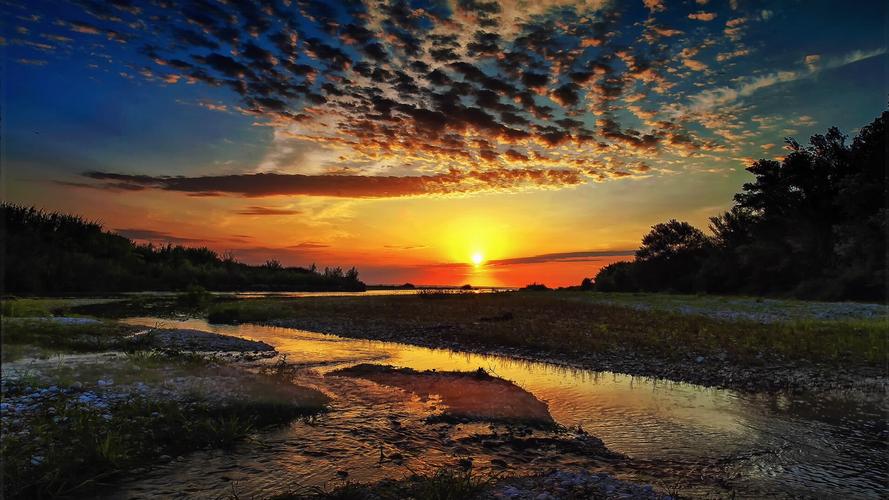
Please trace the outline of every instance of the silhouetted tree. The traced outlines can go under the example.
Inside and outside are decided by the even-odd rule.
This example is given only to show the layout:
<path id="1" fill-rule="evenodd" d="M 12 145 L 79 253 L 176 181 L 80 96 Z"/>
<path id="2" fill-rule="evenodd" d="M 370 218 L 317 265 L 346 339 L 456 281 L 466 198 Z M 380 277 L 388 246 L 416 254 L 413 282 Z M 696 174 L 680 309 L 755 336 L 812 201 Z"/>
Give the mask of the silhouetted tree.
<path id="1" fill-rule="evenodd" d="M 2 251 L 2 284 L 4 293 L 45 294 L 80 292 L 91 293 L 148 290 L 184 290 L 188 289 L 229 290 L 261 289 L 270 290 L 363 290 L 365 285 L 358 280 L 358 271 L 353 267 L 345 278 L 340 268 L 339 274 L 321 275 L 313 269 L 286 267 L 273 259 L 260 266 L 252 266 L 239 262 L 229 253 L 221 257 L 210 249 L 173 246 L 136 245 L 130 240 L 119 235 L 103 231 L 100 224 L 67 214 L 49 213 L 34 208 L 3 203 L 0 207 L 3 227 L 0 233 L 0 247 Z"/>
<path id="2" fill-rule="evenodd" d="M 661 290 L 790 294 L 802 297 L 833 299 L 885 299 L 887 295 L 887 236 L 889 213 L 887 206 L 887 123 L 889 112 L 883 112 L 876 120 L 861 129 L 850 146 L 845 135 L 835 128 L 811 137 L 808 147 L 786 138 L 789 152 L 782 161 L 758 160 L 747 169 L 755 177 L 734 196 L 735 204 L 728 212 L 710 219 L 710 238 L 690 225 L 673 220 L 655 226 L 645 237 L 633 263 L 621 263 L 603 268 L 596 277 L 594 287 L 600 290 Z"/>
<path id="3" fill-rule="evenodd" d="M 655 225 L 642 241 L 642 245 L 635 254 L 639 269 L 635 271 L 635 281 L 641 289 L 648 291 L 670 290 L 687 292 L 693 290 L 698 269 L 708 253 L 711 243 L 705 234 L 690 224 L 673 219 L 667 222 Z"/>

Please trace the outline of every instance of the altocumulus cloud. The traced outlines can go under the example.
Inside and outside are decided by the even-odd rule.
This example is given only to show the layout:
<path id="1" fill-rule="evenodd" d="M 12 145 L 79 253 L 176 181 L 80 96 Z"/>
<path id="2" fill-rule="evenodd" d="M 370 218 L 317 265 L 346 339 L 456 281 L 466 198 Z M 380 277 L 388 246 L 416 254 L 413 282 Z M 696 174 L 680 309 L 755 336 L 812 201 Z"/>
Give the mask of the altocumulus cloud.
<path id="1" fill-rule="evenodd" d="M 71 0 L 72 8 L 59 8 L 58 2 L 33 0 L 24 7 L 4 7 L 28 25 L 7 43 L 18 60 L 54 62 L 77 52 L 97 71 L 146 80 L 160 86 L 203 85 L 228 92 L 228 98 L 213 102 L 212 108 L 251 116 L 257 125 L 272 126 L 279 135 L 336 152 L 303 172 L 332 171 L 342 167 L 357 175 L 312 175 L 172 177 L 90 173 L 105 188 L 134 191 L 158 188 L 192 195 L 391 197 L 566 186 L 637 175 L 629 166 L 647 160 L 663 171 L 683 160 L 734 162 L 740 156 L 723 131 L 754 132 L 749 118 L 757 112 L 755 95 L 814 74 L 814 67 L 835 68 L 884 54 L 882 32 L 874 34 L 874 47 L 851 47 L 838 38 L 824 48 L 821 66 L 803 63 L 808 51 L 800 53 L 792 67 L 765 66 L 773 58 L 749 56 L 787 53 L 781 38 L 762 35 L 751 44 L 747 33 L 799 31 L 802 36 L 832 9 L 818 3 L 794 10 L 794 24 L 776 25 L 788 14 L 777 7 L 767 11 L 746 2 L 710 3 L 702 2 L 556 0 L 535 2 L 470 0 L 453 1 L 294 1 L 214 0 L 186 1 L 133 0 L 109 2 Z M 838 33 L 856 28 L 837 13 Z M 399 176 L 378 176 L 388 168 L 395 168 Z"/>

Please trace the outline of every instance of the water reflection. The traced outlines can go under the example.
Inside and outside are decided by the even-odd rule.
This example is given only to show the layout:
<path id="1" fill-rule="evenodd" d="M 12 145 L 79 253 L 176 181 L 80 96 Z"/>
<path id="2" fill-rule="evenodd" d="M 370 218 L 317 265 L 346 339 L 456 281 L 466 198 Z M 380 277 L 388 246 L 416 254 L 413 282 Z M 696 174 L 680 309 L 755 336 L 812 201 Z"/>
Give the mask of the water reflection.
<path id="1" fill-rule="evenodd" d="M 447 463 L 454 455 L 456 429 L 440 429 L 421 422 L 429 414 L 428 401 L 405 399 L 374 383 L 322 376 L 329 371 L 361 363 L 378 363 L 423 370 L 472 371 L 480 367 L 492 374 L 510 380 L 547 403 L 554 420 L 566 426 L 578 426 L 603 440 L 610 449 L 630 456 L 634 462 L 685 474 L 702 470 L 717 471 L 736 491 L 749 495 L 880 496 L 887 480 L 885 399 L 853 400 L 839 393 L 828 399 L 740 394 L 729 391 L 507 358 L 424 348 L 384 342 L 350 339 L 296 330 L 253 325 L 209 325 L 204 320 L 172 321 L 155 318 L 130 318 L 128 323 L 202 329 L 269 342 L 292 360 L 318 373 L 316 385 L 336 395 L 335 410 L 312 432 L 291 429 L 280 434 L 271 449 L 284 454 L 283 458 L 268 451 L 249 458 L 217 455 L 215 459 L 239 464 L 273 462 L 296 476 L 302 484 L 327 482 L 346 463 L 354 480 L 370 480 L 404 475 L 398 464 L 377 464 L 380 445 L 402 455 L 419 448 L 411 468 Z M 260 491 L 269 474 L 264 466 L 249 465 L 262 473 L 249 479 Z M 397 432 L 390 428 L 394 418 L 399 421 Z M 636 475 L 630 466 L 626 473 Z"/>

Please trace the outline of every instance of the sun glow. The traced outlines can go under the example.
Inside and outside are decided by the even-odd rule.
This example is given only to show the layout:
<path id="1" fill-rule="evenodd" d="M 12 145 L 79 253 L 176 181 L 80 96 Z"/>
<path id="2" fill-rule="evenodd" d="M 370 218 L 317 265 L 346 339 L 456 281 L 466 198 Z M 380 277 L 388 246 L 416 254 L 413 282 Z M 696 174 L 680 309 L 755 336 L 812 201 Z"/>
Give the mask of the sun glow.
<path id="1" fill-rule="evenodd" d="M 477 267 L 481 265 L 484 261 L 484 256 L 481 252 L 477 252 L 473 254 L 472 253 L 471 260 L 473 264 L 473 265 Z"/>

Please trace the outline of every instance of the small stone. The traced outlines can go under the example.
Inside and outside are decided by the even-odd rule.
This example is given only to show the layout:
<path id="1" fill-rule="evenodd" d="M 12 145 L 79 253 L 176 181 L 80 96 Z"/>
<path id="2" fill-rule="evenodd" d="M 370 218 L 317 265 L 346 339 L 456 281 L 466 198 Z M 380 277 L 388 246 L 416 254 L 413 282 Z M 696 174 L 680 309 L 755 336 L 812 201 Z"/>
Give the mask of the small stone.
<path id="1" fill-rule="evenodd" d="M 701 363 L 706 359 L 702 356 L 699 356 L 695 358 L 696 363 Z"/>

